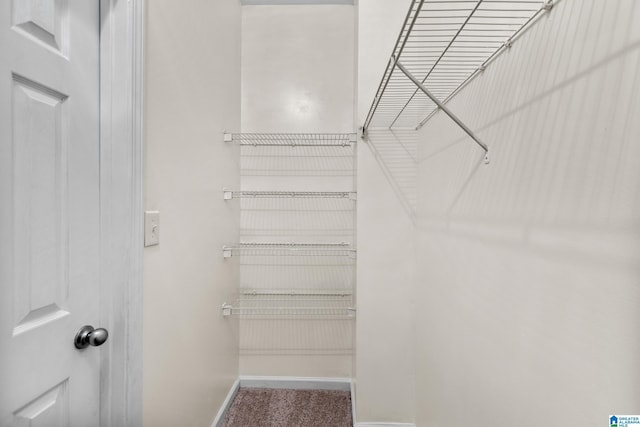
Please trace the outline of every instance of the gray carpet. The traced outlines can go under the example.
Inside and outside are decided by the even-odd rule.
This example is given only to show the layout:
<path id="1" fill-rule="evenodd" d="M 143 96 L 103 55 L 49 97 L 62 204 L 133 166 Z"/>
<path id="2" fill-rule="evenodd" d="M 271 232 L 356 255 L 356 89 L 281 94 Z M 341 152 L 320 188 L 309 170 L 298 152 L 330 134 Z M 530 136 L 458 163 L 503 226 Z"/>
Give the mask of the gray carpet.
<path id="1" fill-rule="evenodd" d="M 223 427 L 352 427 L 351 400 L 350 391 L 272 389 L 240 388 L 233 401 L 225 418 Z"/>

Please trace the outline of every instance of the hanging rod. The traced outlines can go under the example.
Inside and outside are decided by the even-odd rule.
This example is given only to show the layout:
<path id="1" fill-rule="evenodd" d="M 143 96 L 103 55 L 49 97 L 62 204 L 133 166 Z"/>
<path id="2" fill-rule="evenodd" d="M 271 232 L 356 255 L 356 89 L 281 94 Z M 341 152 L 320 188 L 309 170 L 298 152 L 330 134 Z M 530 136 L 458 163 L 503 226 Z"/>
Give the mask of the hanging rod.
<path id="1" fill-rule="evenodd" d="M 451 100 L 456 94 L 476 77 L 482 73 L 490 63 L 494 61 L 501 53 L 511 48 L 514 41 L 524 34 L 525 30 L 529 28 L 532 23 L 544 12 L 549 12 L 560 0 L 545 0 L 539 10 L 533 15 L 523 25 L 518 27 L 503 45 L 496 50 L 487 58 L 486 58 L 478 68 L 461 83 L 445 98 L 441 101 L 444 105 Z M 418 124 L 417 129 L 419 129 L 425 125 L 435 114 L 438 110 L 433 110 Z M 474 31 L 478 31 L 476 28 Z"/>
<path id="2" fill-rule="evenodd" d="M 244 146 L 289 146 L 294 147 L 301 146 L 308 147 L 327 146 L 346 147 L 354 144 L 357 138 L 355 133 L 224 133 L 224 142 L 236 142 Z"/>
<path id="3" fill-rule="evenodd" d="M 223 196 L 224 200 L 230 200 L 236 198 L 343 198 L 352 200 L 356 200 L 357 197 L 356 192 L 307 192 L 285 191 L 236 191 L 224 189 L 223 192 Z"/>
<path id="4" fill-rule="evenodd" d="M 472 78 L 480 74 L 495 57 L 509 48 L 515 40 L 541 16 L 552 9 L 557 0 L 413 0 L 411 4 L 362 129 L 366 132 L 370 128 L 409 128 L 418 129 L 464 85 Z M 408 82 L 406 70 L 424 87 L 416 86 L 416 81 Z M 433 98 L 423 91 L 427 87 Z M 475 142 L 482 147 L 481 142 L 474 138 Z M 398 62 L 403 66 L 404 70 L 399 67 Z"/>

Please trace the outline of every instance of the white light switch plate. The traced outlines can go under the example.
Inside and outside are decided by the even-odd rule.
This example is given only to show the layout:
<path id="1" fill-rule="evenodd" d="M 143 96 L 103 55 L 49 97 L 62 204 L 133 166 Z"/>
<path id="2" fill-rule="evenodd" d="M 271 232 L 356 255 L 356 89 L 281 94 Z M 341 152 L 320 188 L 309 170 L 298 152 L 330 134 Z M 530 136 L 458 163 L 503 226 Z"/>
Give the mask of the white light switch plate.
<path id="1" fill-rule="evenodd" d="M 159 244 L 159 211 L 145 211 L 145 247 L 157 245 Z"/>

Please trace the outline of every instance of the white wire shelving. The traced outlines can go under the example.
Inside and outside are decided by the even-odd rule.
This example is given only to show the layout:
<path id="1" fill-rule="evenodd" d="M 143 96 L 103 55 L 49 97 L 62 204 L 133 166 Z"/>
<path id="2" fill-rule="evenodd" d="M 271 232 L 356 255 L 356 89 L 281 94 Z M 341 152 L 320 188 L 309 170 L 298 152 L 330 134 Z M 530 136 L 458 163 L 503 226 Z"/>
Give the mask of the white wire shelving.
<path id="1" fill-rule="evenodd" d="M 228 200 L 242 198 L 332 198 L 356 200 L 357 198 L 356 192 L 337 192 L 321 191 L 313 192 L 309 191 L 305 192 L 297 191 L 237 191 L 225 189 L 223 191 L 223 196 L 224 200 Z"/>
<path id="2" fill-rule="evenodd" d="M 234 304 L 223 303 L 222 308 L 223 317 L 233 315 L 260 317 L 265 316 L 290 317 L 314 317 L 351 318 L 355 317 L 356 309 L 353 303 L 353 295 L 351 291 L 343 290 L 328 290 L 324 291 L 316 290 L 243 290 Z"/>
<path id="3" fill-rule="evenodd" d="M 355 315 L 355 298 L 353 294 L 353 282 L 355 278 L 356 249 L 352 244 L 354 233 L 357 192 L 348 190 L 355 189 L 355 153 L 357 133 L 224 133 L 225 143 L 239 145 L 242 189 L 223 189 L 223 199 L 229 202 L 236 199 L 240 210 L 240 242 L 222 247 L 224 258 L 238 257 L 233 262 L 240 266 L 240 284 L 238 298 L 222 305 L 222 315 L 241 317 L 240 350 L 252 354 L 271 352 L 275 354 L 350 354 L 352 350 L 353 319 Z"/>
<path id="4" fill-rule="evenodd" d="M 223 246 L 223 258 L 229 258 L 236 255 L 263 256 L 308 256 L 312 257 L 329 256 L 341 256 L 355 258 L 356 250 L 347 243 L 339 242 L 341 243 L 240 243 L 232 245 Z"/>
<path id="5" fill-rule="evenodd" d="M 552 9 L 555 0 L 413 0 L 410 7 L 364 124 L 364 131 L 375 128 L 394 129 L 420 129 L 439 109 L 448 115 L 488 154 L 489 147 L 452 112 L 446 107 L 446 103 L 464 86 L 483 71 L 501 53 L 512 46 L 513 42 L 538 18 Z"/>
<path id="6" fill-rule="evenodd" d="M 313 147 L 336 147 L 347 147 L 355 144 L 357 138 L 355 133 L 224 133 L 224 142 L 235 142 L 242 146 L 270 146 Z"/>

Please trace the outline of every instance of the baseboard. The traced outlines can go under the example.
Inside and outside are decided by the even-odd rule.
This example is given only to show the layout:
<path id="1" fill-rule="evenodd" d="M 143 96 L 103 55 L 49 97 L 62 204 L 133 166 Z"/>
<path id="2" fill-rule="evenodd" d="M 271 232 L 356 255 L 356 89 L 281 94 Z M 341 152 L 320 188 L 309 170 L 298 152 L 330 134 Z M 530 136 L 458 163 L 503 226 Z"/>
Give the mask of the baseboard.
<path id="1" fill-rule="evenodd" d="M 407 423 L 395 423 L 373 422 L 365 422 L 363 423 L 356 423 L 355 422 L 354 427 L 416 427 L 415 424 Z"/>
<path id="2" fill-rule="evenodd" d="M 351 409 L 352 413 L 352 425 L 355 427 L 356 425 L 356 401 L 355 384 L 355 380 L 352 380 L 350 386 Z"/>
<path id="3" fill-rule="evenodd" d="M 351 384 L 352 380 L 349 378 L 327 378 L 305 377 L 281 377 L 259 376 L 239 376 L 240 387 L 255 388 L 295 389 L 331 390 L 347 391 L 351 391 Z"/>
<path id="4" fill-rule="evenodd" d="M 326 378 L 304 377 L 283 377 L 261 376 L 240 376 L 232 385 L 227 396 L 218 412 L 211 427 L 222 427 L 222 423 L 233 400 L 240 387 L 257 388 L 296 389 L 332 390 L 345 391 L 351 391 L 351 396 L 353 423 L 354 427 L 415 427 L 415 424 L 405 423 L 365 422 L 356 422 L 356 398 L 354 384 L 352 378 Z"/>
<path id="5" fill-rule="evenodd" d="M 240 387 L 240 380 L 236 379 L 230 389 L 228 393 L 213 422 L 211 427 L 221 427 L 229 408 L 230 408 L 232 402 Z"/>

